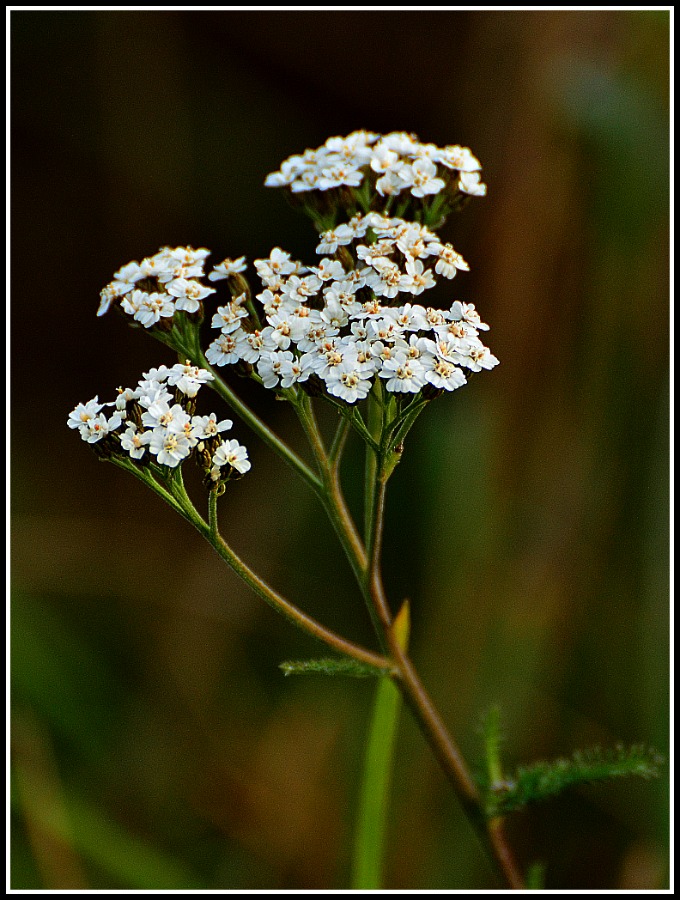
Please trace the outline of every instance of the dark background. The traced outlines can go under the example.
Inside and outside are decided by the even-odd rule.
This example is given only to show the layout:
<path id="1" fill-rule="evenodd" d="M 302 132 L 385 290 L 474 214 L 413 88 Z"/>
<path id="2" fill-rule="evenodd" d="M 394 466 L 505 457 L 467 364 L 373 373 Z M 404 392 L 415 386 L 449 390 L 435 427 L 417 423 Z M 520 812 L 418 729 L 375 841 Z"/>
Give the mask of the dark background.
<path id="1" fill-rule="evenodd" d="M 99 461 L 65 425 L 70 409 L 96 394 L 105 399 L 172 355 L 117 317 L 95 318 L 99 291 L 121 264 L 178 244 L 210 247 L 213 258 L 266 256 L 275 244 L 312 261 L 315 242 L 311 227 L 262 181 L 286 156 L 358 128 L 415 131 L 424 142 L 468 144 L 483 163 L 489 197 L 473 201 L 443 232 L 472 266 L 453 284 L 454 298 L 473 301 L 491 327 L 487 342 L 502 365 L 430 407 L 411 435 L 390 489 L 384 568 L 390 596 L 412 600 L 414 658 L 468 759 L 480 760 L 480 716 L 496 700 L 502 705 L 507 767 L 586 746 L 644 742 L 668 753 L 668 157 L 669 13 L 659 12 L 25 12 L 12 12 L 12 610 L 13 713 L 12 888 L 343 888 L 347 883 L 362 750 L 374 688 L 369 682 L 281 678 L 278 662 L 319 652 L 250 594 L 191 529 L 133 479 Z M 254 568 L 320 620 L 373 647 L 369 623 L 323 514 L 297 479 L 237 422 L 233 434 L 249 446 L 254 469 L 221 500 L 224 532 Z M 543 859 L 551 888 L 657 888 L 667 883 L 667 771 L 656 782 L 623 782 L 576 791 L 509 822 L 522 866 Z M 387 887 L 428 889 L 489 887 L 494 875 L 445 780 L 408 715 L 403 718 L 396 764 Z M 248 400 L 297 447 L 300 439 L 287 408 L 250 389 Z M 345 472 L 349 495 L 361 463 L 357 447 L 350 447 Z"/>

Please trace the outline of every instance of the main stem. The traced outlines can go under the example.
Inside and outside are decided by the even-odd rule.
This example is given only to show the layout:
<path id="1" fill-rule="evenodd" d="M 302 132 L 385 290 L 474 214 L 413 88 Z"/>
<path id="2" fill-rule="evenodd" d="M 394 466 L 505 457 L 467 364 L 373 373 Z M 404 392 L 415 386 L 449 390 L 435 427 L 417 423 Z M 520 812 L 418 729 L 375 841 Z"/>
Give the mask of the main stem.
<path id="1" fill-rule="evenodd" d="M 370 527 L 365 539 L 371 551 L 368 556 L 346 506 L 336 466 L 331 466 L 308 397 L 298 408 L 298 415 L 309 440 L 323 481 L 327 488 L 324 504 L 349 559 L 365 598 L 382 648 L 391 655 L 394 665 L 393 676 L 438 761 L 461 801 L 465 812 L 488 849 L 506 883 L 513 889 L 522 889 L 525 884 L 504 833 L 502 820 L 497 819 L 487 820 L 484 814 L 482 798 L 463 758 L 421 681 L 412 662 L 399 643 L 392 627 L 392 616 L 384 589 L 380 564 L 384 523 L 386 483 L 390 473 L 383 472 L 382 459 L 378 457 L 372 494 Z"/>
<path id="2" fill-rule="evenodd" d="M 504 833 L 502 819 L 487 820 L 483 811 L 482 798 L 463 758 L 420 679 L 415 667 L 397 638 L 391 625 L 391 616 L 382 580 L 380 562 L 385 506 L 386 479 L 377 478 L 374 520 L 375 531 L 368 575 L 372 600 L 375 604 L 387 641 L 387 646 L 395 665 L 395 677 L 405 699 L 421 728 L 436 757 L 460 798 L 464 809 L 482 840 L 488 847 L 501 874 L 512 889 L 523 889 L 523 879 Z"/>

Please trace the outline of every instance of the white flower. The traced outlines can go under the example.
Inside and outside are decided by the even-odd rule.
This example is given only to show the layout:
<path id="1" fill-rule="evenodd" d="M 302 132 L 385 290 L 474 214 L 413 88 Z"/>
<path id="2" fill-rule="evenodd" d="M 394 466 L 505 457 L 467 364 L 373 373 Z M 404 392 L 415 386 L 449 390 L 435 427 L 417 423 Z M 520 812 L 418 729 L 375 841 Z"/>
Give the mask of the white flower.
<path id="1" fill-rule="evenodd" d="M 390 359 L 384 360 L 379 376 L 387 381 L 387 390 L 393 392 L 418 393 L 426 382 L 425 374 L 426 370 L 422 363 L 417 359 L 409 359 L 406 354 L 402 351 Z"/>
<path id="2" fill-rule="evenodd" d="M 200 301 L 210 294 L 215 292 L 215 289 L 207 287 L 192 279 L 182 277 L 173 280 L 166 285 L 168 293 L 177 298 L 176 301 L 176 308 L 191 313 L 197 312 L 200 308 Z"/>
<path id="3" fill-rule="evenodd" d="M 281 385 L 284 389 L 290 387 L 295 383 L 302 382 L 307 380 L 312 371 L 309 361 L 301 358 L 294 357 L 291 359 L 284 359 L 280 367 Z"/>
<path id="4" fill-rule="evenodd" d="M 203 266 L 198 264 L 194 265 L 183 265 L 170 257 L 164 261 L 164 265 L 158 270 L 157 277 L 159 282 L 165 284 L 175 280 L 188 280 L 203 277 Z"/>
<path id="5" fill-rule="evenodd" d="M 374 261 L 375 272 L 367 277 L 366 283 L 373 291 L 376 297 L 385 297 L 389 299 L 396 297 L 400 290 L 404 276 L 397 264 L 386 259 L 383 263 L 378 259 Z"/>
<path id="6" fill-rule="evenodd" d="M 397 152 L 388 148 L 385 144 L 381 142 L 374 147 L 372 152 L 370 165 L 373 172 L 385 173 L 395 165 L 399 160 L 399 156 Z"/>
<path id="7" fill-rule="evenodd" d="M 205 354 L 208 361 L 213 365 L 222 366 L 235 363 L 241 358 L 239 351 L 236 333 L 223 333 L 209 345 Z"/>
<path id="8" fill-rule="evenodd" d="M 257 362 L 264 345 L 264 337 L 261 331 L 257 330 L 252 332 L 239 331 L 236 336 L 238 357 L 251 364 Z"/>
<path id="9" fill-rule="evenodd" d="M 481 165 L 476 157 L 471 152 L 468 148 L 463 147 L 456 145 L 450 145 L 443 148 L 437 156 L 437 160 L 450 169 L 456 169 L 462 172 L 473 172 L 481 169 Z"/>
<path id="10" fill-rule="evenodd" d="M 177 263 L 169 255 L 169 249 L 165 248 L 153 256 L 143 259 L 140 264 L 140 270 L 144 278 L 158 278 L 167 274 L 172 277 L 170 273 L 176 267 Z M 165 278 L 166 282 L 170 278 Z"/>
<path id="11" fill-rule="evenodd" d="M 260 278 L 270 278 L 275 275 L 291 275 L 297 271 L 299 264 L 291 260 L 290 254 L 278 247 L 275 247 L 269 255 L 269 259 L 255 259 L 255 269 Z"/>
<path id="12" fill-rule="evenodd" d="M 208 274 L 208 279 L 211 281 L 221 280 L 242 272 L 247 268 L 245 255 L 235 260 L 228 258 L 214 267 L 213 271 Z"/>
<path id="13" fill-rule="evenodd" d="M 366 397 L 370 391 L 372 384 L 372 373 L 357 366 L 352 359 L 345 359 L 342 363 L 330 369 L 324 379 L 329 393 L 349 403 L 353 403 Z"/>
<path id="14" fill-rule="evenodd" d="M 303 336 L 297 343 L 299 350 L 305 352 L 315 351 L 316 347 L 328 339 L 333 337 L 339 333 L 339 329 L 329 325 L 322 320 L 319 311 L 311 311 L 316 315 L 313 318 L 309 316 L 307 328 Z"/>
<path id="15" fill-rule="evenodd" d="M 262 379 L 265 387 L 270 389 L 276 387 L 285 368 L 284 364 L 293 360 L 293 354 L 289 351 L 277 350 L 279 351 L 263 351 L 260 356 L 257 362 L 257 369 L 258 373 Z"/>
<path id="16" fill-rule="evenodd" d="M 401 330 L 416 332 L 422 330 L 426 330 L 430 327 L 427 318 L 425 309 L 422 305 L 406 303 L 403 307 L 393 308 L 388 308 L 385 312 L 387 317 L 392 317 Z"/>
<path id="17" fill-rule="evenodd" d="M 140 381 L 135 392 L 136 397 L 140 406 L 147 408 L 157 401 L 164 401 L 169 402 L 173 400 L 173 396 L 166 386 L 164 382 L 149 378 Z"/>
<path id="18" fill-rule="evenodd" d="M 403 156 L 409 155 L 414 149 L 418 142 L 417 136 L 403 132 L 393 132 L 381 138 L 379 146 L 383 146 Z"/>
<path id="19" fill-rule="evenodd" d="M 319 189 L 324 190 L 344 185 L 351 186 L 356 186 L 360 185 L 363 179 L 363 174 L 360 170 L 349 164 L 338 164 L 333 166 L 322 168 L 320 176 L 318 180 L 318 185 Z"/>
<path id="20" fill-rule="evenodd" d="M 406 260 L 407 274 L 402 276 L 399 283 L 399 290 L 410 292 L 414 295 L 418 295 L 427 289 L 434 287 L 436 282 L 430 269 L 425 269 L 423 262 L 419 259 L 413 259 L 409 257 Z"/>
<path id="21" fill-rule="evenodd" d="M 413 196 L 421 198 L 427 195 L 437 194 L 445 187 L 445 183 L 442 179 L 437 177 L 437 168 L 434 162 L 428 158 L 417 159 L 411 164 L 405 164 L 398 171 L 399 178 L 410 188 Z"/>
<path id="22" fill-rule="evenodd" d="M 137 392 L 129 388 L 118 387 L 118 395 L 114 403 L 115 407 L 121 414 L 125 418 L 124 412 L 126 409 L 128 403 L 136 399 L 137 399 Z"/>
<path id="23" fill-rule="evenodd" d="M 466 304 L 455 301 L 452 305 L 449 314 L 450 318 L 454 321 L 463 320 L 474 328 L 480 330 L 489 330 L 489 326 L 482 322 L 475 308 L 474 304 Z"/>
<path id="24" fill-rule="evenodd" d="M 291 185 L 291 191 L 294 193 L 300 193 L 317 189 L 321 186 L 319 185 L 320 177 L 320 173 L 311 169 L 304 172 L 293 181 Z"/>
<path id="25" fill-rule="evenodd" d="M 108 310 L 113 302 L 122 295 L 114 283 L 111 283 L 104 288 L 100 293 L 100 302 L 97 314 L 98 317 L 103 316 Z"/>
<path id="26" fill-rule="evenodd" d="M 112 283 L 116 288 L 119 295 L 123 295 L 133 289 L 135 283 L 145 276 L 139 265 L 137 262 L 130 262 L 113 275 L 114 279 Z"/>
<path id="27" fill-rule="evenodd" d="M 102 412 L 92 417 L 82 424 L 79 430 L 82 439 L 89 443 L 93 443 L 97 442 L 111 432 L 116 430 L 122 424 L 122 419 L 119 413 L 115 413 L 109 420 Z"/>
<path id="28" fill-rule="evenodd" d="M 216 481 L 219 476 L 219 469 L 225 465 L 229 465 L 241 474 L 245 474 L 251 467 L 246 448 L 235 440 L 231 439 L 220 444 L 213 455 L 212 461 L 213 465 L 218 471 Z"/>
<path id="29" fill-rule="evenodd" d="M 486 184 L 482 183 L 479 172 L 461 172 L 458 186 L 461 191 L 472 196 L 485 196 L 487 192 L 487 188 Z"/>
<path id="30" fill-rule="evenodd" d="M 321 288 L 322 282 L 320 278 L 313 274 L 301 278 L 296 275 L 291 275 L 284 286 L 283 291 L 284 296 L 288 297 L 298 303 L 302 303 L 306 302 L 308 298 L 315 296 Z"/>
<path id="31" fill-rule="evenodd" d="M 428 350 L 438 359 L 453 363 L 463 364 L 465 346 L 461 340 L 445 333 L 442 337 L 438 334 L 436 342 L 426 338 Z"/>
<path id="32" fill-rule="evenodd" d="M 381 196 L 390 196 L 399 194 L 405 188 L 409 186 L 407 181 L 402 178 L 395 168 L 387 170 L 376 182 L 376 189 Z"/>
<path id="33" fill-rule="evenodd" d="M 265 181 L 265 186 L 270 187 L 275 187 L 288 186 L 305 167 L 305 162 L 298 154 L 290 157 L 282 163 L 279 171 L 269 174 Z"/>
<path id="34" fill-rule="evenodd" d="M 200 440 L 211 438 L 223 431 L 228 430 L 233 426 L 233 421 L 229 419 L 218 421 L 216 414 L 212 413 L 210 415 L 204 416 L 193 416 L 192 421 L 193 435 Z"/>
<path id="35" fill-rule="evenodd" d="M 157 428 L 150 432 L 149 447 L 150 452 L 157 456 L 159 464 L 175 467 L 185 458 L 190 455 L 192 447 L 187 434 L 172 432 L 164 428 Z"/>
<path id="36" fill-rule="evenodd" d="M 178 363 L 171 368 L 168 373 L 167 380 L 170 385 L 176 387 L 189 397 L 195 397 L 201 385 L 210 381 L 214 380 L 214 376 L 206 370 L 193 366 L 188 363 L 184 366 Z"/>
<path id="37" fill-rule="evenodd" d="M 383 318 L 370 319 L 367 323 L 368 339 L 372 341 L 376 340 L 380 342 L 393 341 L 399 337 L 402 331 L 401 327 L 394 317 L 388 314 L 391 310 L 387 309 Z"/>
<path id="38" fill-rule="evenodd" d="M 317 253 L 322 254 L 334 254 L 339 246 L 345 246 L 351 243 L 355 236 L 354 229 L 348 224 L 341 224 L 335 228 L 320 235 L 321 240 L 316 249 Z"/>
<path id="39" fill-rule="evenodd" d="M 461 364 L 473 371 L 478 372 L 484 369 L 491 369 L 499 364 L 499 360 L 477 339 L 472 338 L 461 342 L 462 346 L 461 353 Z"/>
<path id="40" fill-rule="evenodd" d="M 345 271 L 340 261 L 327 258 L 323 258 L 320 262 L 318 266 L 313 268 L 313 271 L 320 280 L 325 282 L 330 280 L 341 281 L 346 277 Z"/>
<path id="41" fill-rule="evenodd" d="M 277 350 L 287 350 L 291 343 L 293 320 L 287 315 L 274 314 L 267 319 L 271 324 L 262 330 L 263 345 L 266 349 Z M 304 326 L 300 330 L 300 338 L 304 331 Z"/>
<path id="42" fill-rule="evenodd" d="M 121 303 L 121 307 L 126 314 L 133 316 L 140 310 L 146 301 L 146 300 L 149 295 L 145 292 L 138 289 L 134 289 L 124 297 Z"/>
<path id="43" fill-rule="evenodd" d="M 325 304 L 321 314 L 321 318 L 325 323 L 333 328 L 339 329 L 348 323 L 348 313 L 338 300 L 329 292 L 325 298 Z"/>
<path id="44" fill-rule="evenodd" d="M 173 249 L 165 248 L 163 255 L 168 259 L 176 262 L 180 265 L 185 267 L 198 265 L 202 267 L 205 260 L 210 254 L 210 251 L 205 248 L 201 248 L 197 250 L 191 247 L 178 247 Z"/>
<path id="45" fill-rule="evenodd" d="M 216 312 L 213 316 L 211 324 L 212 328 L 219 328 L 225 334 L 235 331 L 241 326 L 241 319 L 247 317 L 248 312 L 242 304 L 246 301 L 244 293 L 224 306 L 218 307 Z"/>
<path id="46" fill-rule="evenodd" d="M 148 445 L 151 439 L 151 432 L 147 431 L 139 432 L 136 425 L 130 422 L 126 430 L 121 436 L 121 445 L 129 454 L 131 458 L 139 459 L 144 456 L 146 445 Z"/>
<path id="47" fill-rule="evenodd" d="M 441 246 L 439 253 L 439 257 L 435 266 L 435 272 L 443 276 L 448 279 L 455 277 L 457 270 L 469 271 L 469 267 L 461 255 L 456 252 L 450 243 Z"/>
<path id="48" fill-rule="evenodd" d="M 157 399 L 149 405 L 145 412 L 142 413 L 142 422 L 147 428 L 152 429 L 162 428 L 175 433 L 179 433 L 183 432 L 186 424 L 190 419 L 189 415 L 180 404 L 176 403 L 171 406 L 166 399 Z"/>
<path id="49" fill-rule="evenodd" d="M 140 387 L 147 382 L 162 383 L 166 381 L 171 370 L 165 365 L 163 364 L 157 368 L 153 367 L 147 372 L 143 373 L 143 378 L 138 383 Z"/>
<path id="50" fill-rule="evenodd" d="M 80 428 L 87 425 L 89 421 L 95 417 L 102 410 L 104 405 L 98 401 L 98 396 L 95 397 L 86 403 L 79 403 L 69 415 L 67 424 L 70 429 Z"/>
<path id="51" fill-rule="evenodd" d="M 426 315 L 427 321 L 430 327 L 436 327 L 434 326 L 445 324 L 446 320 L 445 314 L 442 310 L 430 307 L 426 307 Z"/>
<path id="52" fill-rule="evenodd" d="M 466 383 L 465 377 L 461 369 L 456 367 L 449 361 L 439 358 L 431 358 L 431 361 L 425 363 L 426 370 L 425 375 L 427 381 L 437 388 L 452 391 Z"/>
<path id="53" fill-rule="evenodd" d="M 151 294 L 144 294 L 134 315 L 134 319 L 144 326 L 145 328 L 149 328 L 155 324 L 163 317 L 173 317 L 175 310 L 175 304 L 172 298 L 168 294 L 162 293 L 153 293 Z"/>

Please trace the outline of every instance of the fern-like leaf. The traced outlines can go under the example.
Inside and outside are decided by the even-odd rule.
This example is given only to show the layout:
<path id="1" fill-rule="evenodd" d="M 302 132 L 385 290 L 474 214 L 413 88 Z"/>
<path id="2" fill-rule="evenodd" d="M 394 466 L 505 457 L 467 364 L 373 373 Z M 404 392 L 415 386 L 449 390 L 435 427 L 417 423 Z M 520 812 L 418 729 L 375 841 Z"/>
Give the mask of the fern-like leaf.
<path id="1" fill-rule="evenodd" d="M 526 767 L 520 767 L 513 776 L 496 783 L 487 784 L 487 813 L 490 817 L 504 814 L 521 808 L 528 804 L 548 799 L 573 786 L 628 776 L 650 778 L 658 775 L 663 759 L 653 750 L 642 746 L 618 747 L 606 751 L 599 748 L 575 752 L 571 758 L 558 759 L 550 762 L 538 762 Z"/>

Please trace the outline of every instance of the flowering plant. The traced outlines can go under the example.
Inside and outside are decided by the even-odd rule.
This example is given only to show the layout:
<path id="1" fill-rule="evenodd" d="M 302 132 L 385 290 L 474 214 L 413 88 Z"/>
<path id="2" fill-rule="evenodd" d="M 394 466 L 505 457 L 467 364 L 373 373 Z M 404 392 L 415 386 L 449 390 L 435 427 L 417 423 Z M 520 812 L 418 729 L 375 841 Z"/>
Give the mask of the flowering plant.
<path id="1" fill-rule="evenodd" d="M 408 605 L 394 615 L 383 587 L 380 563 L 387 484 L 403 454 L 405 440 L 416 419 L 432 401 L 465 385 L 473 373 L 494 368 L 499 362 L 479 336 L 487 330 L 473 304 L 454 299 L 445 309 L 425 305 L 426 293 L 441 279 L 450 281 L 469 268 L 462 256 L 436 233 L 450 213 L 486 192 L 478 159 L 465 147 L 422 144 L 413 134 L 356 132 L 344 138 L 331 137 L 322 147 L 289 157 L 264 183 L 279 188 L 311 218 L 319 234 L 316 262 L 305 265 L 278 246 L 253 264 L 260 284 L 254 291 L 245 276 L 246 258 L 226 259 L 205 274 L 208 249 L 163 247 L 158 253 L 121 267 L 102 291 L 98 316 L 114 309 L 178 354 L 178 363 L 148 370 L 134 388 L 119 388 L 117 399 L 102 404 L 97 397 L 75 407 L 67 422 L 102 457 L 135 475 L 189 521 L 257 594 L 296 625 L 335 651 L 335 657 L 282 664 L 285 673 L 314 672 L 377 676 L 379 684 L 375 718 L 369 746 L 357 836 L 354 887 L 378 887 L 391 750 L 399 698 L 405 699 L 508 886 L 521 888 L 526 880 L 504 835 L 505 814 L 574 783 L 621 774 L 653 775 L 658 760 L 640 748 L 608 755 L 597 752 L 543 765 L 540 779 L 530 767 L 507 778 L 500 763 L 497 712 L 491 711 L 485 728 L 486 775 L 474 778 L 449 734 L 408 655 Z M 197 413 L 197 394 L 204 385 L 216 392 L 245 424 L 292 467 L 323 504 L 351 565 L 375 627 L 380 652 L 358 646 L 319 623 L 268 585 L 237 555 L 219 531 L 217 501 L 230 481 L 251 470 L 246 447 L 221 435 L 233 427 L 233 420 Z M 257 382 L 289 404 L 304 429 L 314 457 L 313 469 L 239 398 L 223 371 Z M 344 498 L 341 477 L 343 450 L 352 429 L 366 445 L 363 531 L 356 526 Z M 183 485 L 182 464 L 192 457 L 200 467 L 208 494 L 208 518 L 202 517 Z M 328 403 L 337 413 L 337 429 L 328 441 L 317 423 L 314 402 Z M 200 327 L 207 316 L 216 335 L 204 351 Z M 219 282 L 226 282 L 227 296 L 213 298 Z"/>

